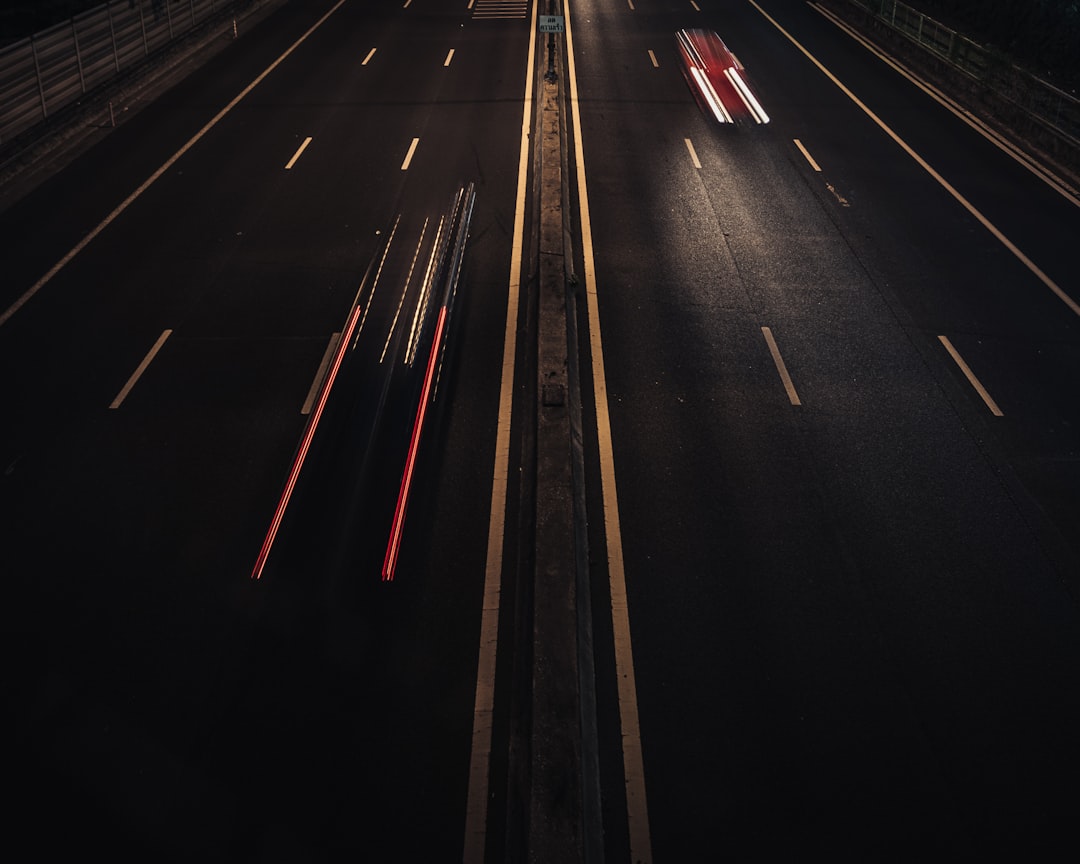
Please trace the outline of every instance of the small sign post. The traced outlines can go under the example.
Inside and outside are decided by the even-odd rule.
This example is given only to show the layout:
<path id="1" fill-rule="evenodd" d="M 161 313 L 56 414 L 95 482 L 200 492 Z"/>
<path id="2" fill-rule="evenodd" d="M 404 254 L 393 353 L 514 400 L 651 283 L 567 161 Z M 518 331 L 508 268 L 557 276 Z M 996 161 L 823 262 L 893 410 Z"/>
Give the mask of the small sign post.
<path id="1" fill-rule="evenodd" d="M 542 33 L 561 33 L 565 32 L 564 16 L 548 15 L 538 15 L 538 31 Z"/>

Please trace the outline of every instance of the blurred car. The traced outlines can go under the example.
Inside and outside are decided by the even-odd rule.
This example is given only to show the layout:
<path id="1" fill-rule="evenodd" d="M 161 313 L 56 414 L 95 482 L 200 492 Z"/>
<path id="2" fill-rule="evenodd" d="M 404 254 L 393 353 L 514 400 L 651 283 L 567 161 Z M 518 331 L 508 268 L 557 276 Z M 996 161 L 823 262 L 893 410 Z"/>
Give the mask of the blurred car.
<path id="1" fill-rule="evenodd" d="M 769 118 L 749 84 L 743 66 L 714 31 L 702 29 L 683 29 L 675 33 L 683 74 L 702 109 L 721 123 L 753 122 L 759 124 L 769 123 Z"/>

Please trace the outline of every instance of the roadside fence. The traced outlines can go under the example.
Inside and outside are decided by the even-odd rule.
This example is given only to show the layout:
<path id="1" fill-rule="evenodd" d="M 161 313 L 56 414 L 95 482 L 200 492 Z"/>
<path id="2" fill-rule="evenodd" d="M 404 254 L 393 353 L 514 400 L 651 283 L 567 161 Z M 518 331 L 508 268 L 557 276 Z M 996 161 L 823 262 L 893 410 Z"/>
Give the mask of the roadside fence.
<path id="1" fill-rule="evenodd" d="M 0 49 L 0 146 L 7 143 L 111 79 L 132 68 L 165 46 L 185 35 L 218 12 L 245 4 L 230 0 L 112 0 L 61 23 Z"/>
<path id="2" fill-rule="evenodd" d="M 1080 99 L 1064 91 L 1011 63 L 1008 58 L 989 46 L 980 45 L 898 0 L 847 0 L 863 9 L 877 21 L 910 40 L 980 84 L 1028 116 L 1030 120 L 1052 132 L 1071 147 L 1080 147 Z"/>

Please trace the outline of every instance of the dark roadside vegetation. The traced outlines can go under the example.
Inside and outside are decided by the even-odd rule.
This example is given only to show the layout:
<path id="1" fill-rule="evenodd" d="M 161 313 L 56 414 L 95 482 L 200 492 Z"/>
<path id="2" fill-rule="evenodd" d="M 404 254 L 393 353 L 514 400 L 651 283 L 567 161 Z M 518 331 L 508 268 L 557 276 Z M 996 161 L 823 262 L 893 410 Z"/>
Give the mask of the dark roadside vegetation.
<path id="1" fill-rule="evenodd" d="M 102 4 L 102 0 L 33 0 L 33 2 L 11 2 L 0 4 L 0 45 L 15 42 Z"/>
<path id="2" fill-rule="evenodd" d="M 1067 92 L 1080 96 L 1080 0 L 901 0 L 914 8 L 974 41 L 994 49 L 1017 65 Z"/>

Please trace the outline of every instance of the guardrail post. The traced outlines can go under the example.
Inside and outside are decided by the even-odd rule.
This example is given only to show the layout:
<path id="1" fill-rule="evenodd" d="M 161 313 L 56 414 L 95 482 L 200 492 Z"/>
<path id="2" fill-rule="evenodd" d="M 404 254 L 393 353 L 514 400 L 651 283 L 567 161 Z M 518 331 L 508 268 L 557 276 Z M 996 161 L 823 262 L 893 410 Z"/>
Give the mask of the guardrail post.
<path id="1" fill-rule="evenodd" d="M 143 7 L 141 3 L 138 6 L 140 22 L 140 27 L 144 44 L 144 57 L 149 57 L 149 48 L 145 25 L 145 18 L 143 12 Z"/>
<path id="2" fill-rule="evenodd" d="M 43 120 L 47 118 L 47 112 L 46 99 L 42 80 L 35 39 L 32 34 L 30 38 L 33 59 L 40 98 L 42 117 Z"/>
<path id="3" fill-rule="evenodd" d="M 86 93 L 85 81 L 77 30 L 74 17 L 71 20 L 71 26 L 80 81 L 81 92 L 84 94 Z"/>
<path id="4" fill-rule="evenodd" d="M 117 74 L 121 71 L 114 25 L 111 9 L 111 4 L 106 4 L 106 8 L 109 25 L 110 34 L 114 55 L 114 64 Z"/>

